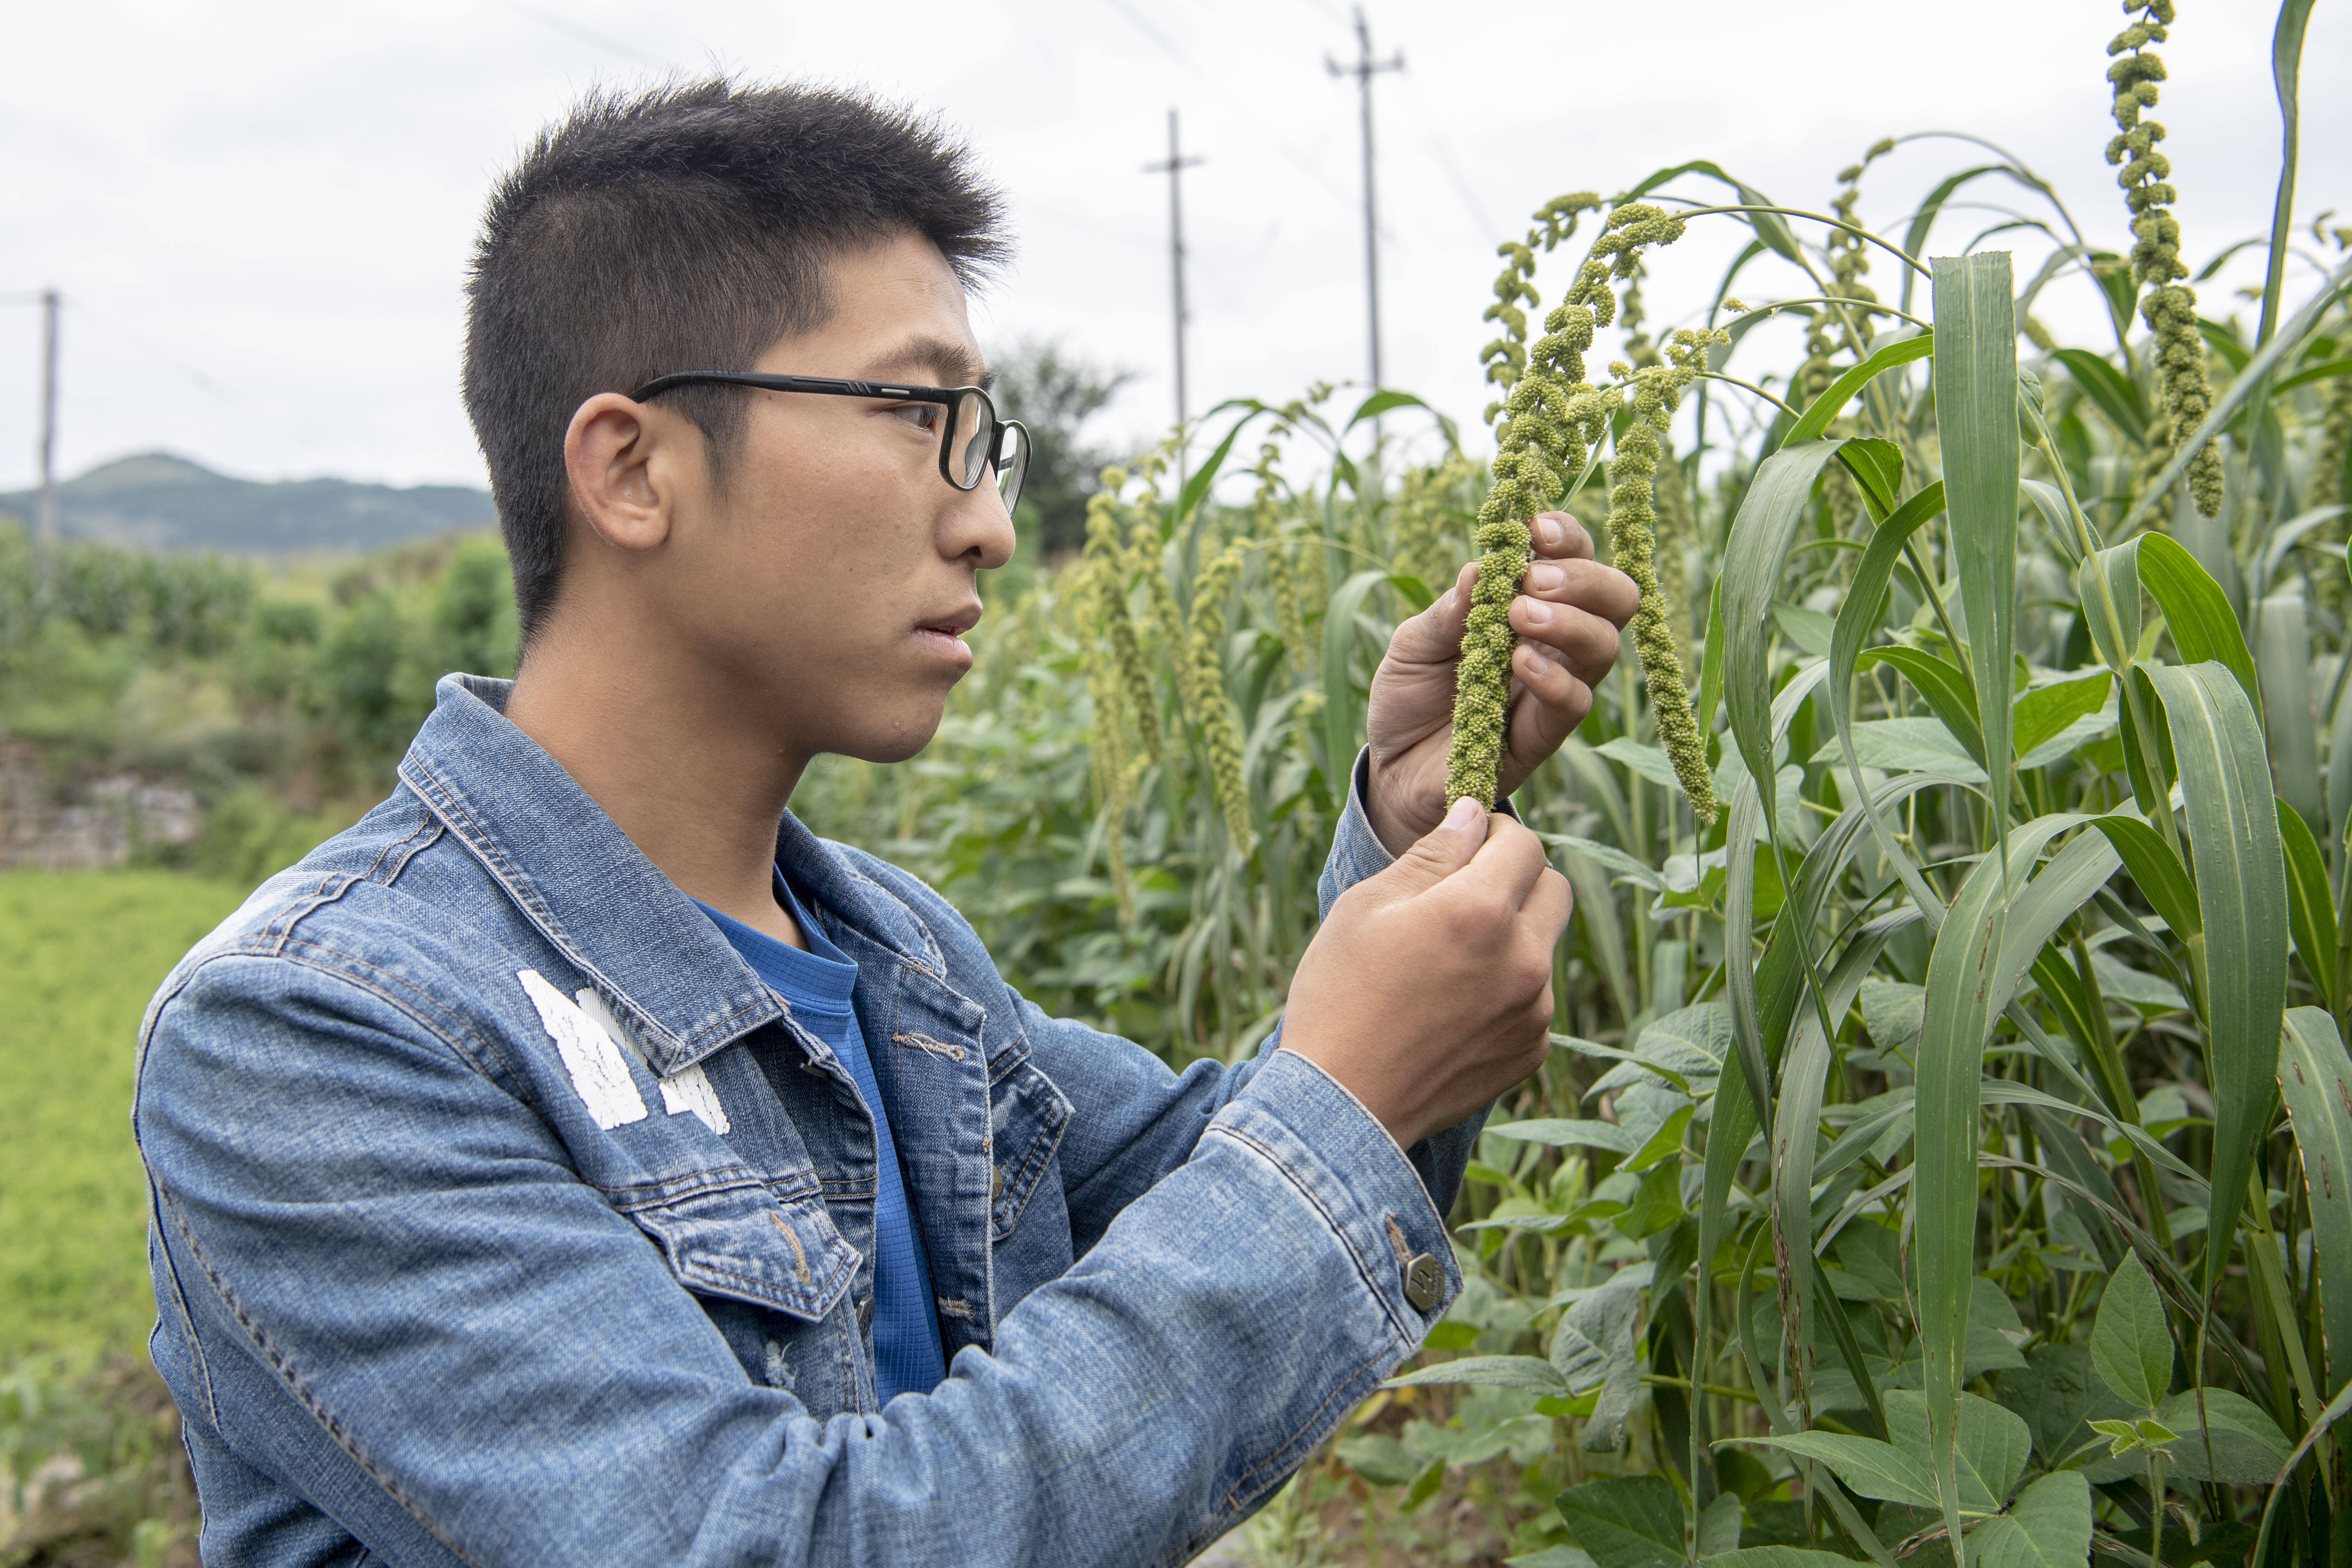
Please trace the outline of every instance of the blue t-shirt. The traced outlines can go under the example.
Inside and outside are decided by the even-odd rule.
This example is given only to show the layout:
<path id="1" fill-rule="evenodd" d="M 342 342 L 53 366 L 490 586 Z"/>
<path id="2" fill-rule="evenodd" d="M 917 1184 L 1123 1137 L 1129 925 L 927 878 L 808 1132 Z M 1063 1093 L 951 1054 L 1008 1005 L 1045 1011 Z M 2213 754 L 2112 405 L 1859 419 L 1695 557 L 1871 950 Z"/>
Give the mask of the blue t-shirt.
<path id="1" fill-rule="evenodd" d="M 793 948 L 704 904 L 703 908 L 736 951 L 788 1005 L 794 1018 L 835 1052 L 853 1079 L 872 1114 L 877 1148 L 873 1337 L 878 1397 L 885 1405 L 898 1393 L 929 1393 L 945 1378 L 945 1365 L 929 1272 L 874 1069 L 851 1004 L 857 967 L 817 929 L 780 873 L 775 883 L 778 898 L 799 926 L 809 951 Z"/>

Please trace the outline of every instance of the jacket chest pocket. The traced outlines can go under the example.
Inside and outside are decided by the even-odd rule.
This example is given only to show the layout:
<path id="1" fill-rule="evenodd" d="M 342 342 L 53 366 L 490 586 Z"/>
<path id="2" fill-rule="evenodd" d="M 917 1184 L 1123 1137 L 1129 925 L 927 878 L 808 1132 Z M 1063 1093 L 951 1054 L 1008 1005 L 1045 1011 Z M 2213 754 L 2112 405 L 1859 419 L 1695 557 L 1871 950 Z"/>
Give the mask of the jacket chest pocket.
<path id="1" fill-rule="evenodd" d="M 803 1196 L 779 1201 L 763 1183 L 746 1181 L 625 1211 L 661 1249 L 672 1272 L 688 1289 L 700 1295 L 726 1297 L 814 1322 L 824 1319 L 852 1284 L 862 1258 L 837 1232 L 814 1187 Z"/>
<path id="2" fill-rule="evenodd" d="M 998 1244 L 1010 1236 L 1033 1194 L 1053 1166 L 1054 1157 L 1073 1110 L 1055 1083 L 1030 1062 L 1026 1037 L 1018 1039 L 990 1065 L 990 1141 L 993 1162 L 990 1211 L 990 1241 Z"/>

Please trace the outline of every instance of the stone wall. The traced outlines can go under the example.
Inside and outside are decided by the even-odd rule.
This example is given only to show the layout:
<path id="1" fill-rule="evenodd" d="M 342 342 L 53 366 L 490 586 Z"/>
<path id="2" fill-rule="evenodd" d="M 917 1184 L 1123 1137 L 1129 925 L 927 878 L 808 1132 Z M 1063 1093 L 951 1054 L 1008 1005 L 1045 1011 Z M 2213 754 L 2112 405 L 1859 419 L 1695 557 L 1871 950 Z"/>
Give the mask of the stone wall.
<path id="1" fill-rule="evenodd" d="M 0 741 L 0 869 L 21 867 L 57 869 L 103 868 L 122 865 L 141 847 L 186 846 L 194 840 L 202 826 L 201 811 L 194 795 L 181 784 L 121 773 L 61 784 L 53 779 L 37 749 L 23 741 Z"/>

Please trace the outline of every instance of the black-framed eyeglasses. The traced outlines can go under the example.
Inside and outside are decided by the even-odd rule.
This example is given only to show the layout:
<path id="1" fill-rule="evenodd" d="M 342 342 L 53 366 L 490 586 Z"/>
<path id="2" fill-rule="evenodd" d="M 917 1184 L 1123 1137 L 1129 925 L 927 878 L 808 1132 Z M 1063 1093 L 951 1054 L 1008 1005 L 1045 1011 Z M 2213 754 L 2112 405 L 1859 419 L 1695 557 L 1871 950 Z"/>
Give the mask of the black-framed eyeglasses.
<path id="1" fill-rule="evenodd" d="M 995 468 L 997 488 L 1009 515 L 1018 500 L 1030 452 L 1030 436 L 1021 422 L 999 419 L 989 394 L 980 387 L 947 388 L 783 374 L 690 370 L 660 375 L 628 395 L 639 402 L 668 390 L 687 384 L 729 384 L 768 390 L 938 405 L 948 411 L 942 419 L 939 467 L 942 477 L 958 490 L 976 490 L 991 467 Z"/>

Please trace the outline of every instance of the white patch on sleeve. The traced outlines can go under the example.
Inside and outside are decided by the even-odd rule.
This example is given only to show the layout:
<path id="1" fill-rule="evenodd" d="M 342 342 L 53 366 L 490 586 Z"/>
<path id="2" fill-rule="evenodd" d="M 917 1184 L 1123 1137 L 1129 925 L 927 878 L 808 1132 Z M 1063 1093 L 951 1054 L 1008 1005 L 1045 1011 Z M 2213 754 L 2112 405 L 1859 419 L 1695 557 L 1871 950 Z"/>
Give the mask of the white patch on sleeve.
<path id="1" fill-rule="evenodd" d="M 597 1019 L 569 1000 L 532 969 L 518 971 L 518 977 L 539 1013 L 547 1032 L 554 1041 L 577 1092 L 599 1127 L 606 1130 L 645 1119 L 648 1113 L 617 1044 Z"/>
<path id="2" fill-rule="evenodd" d="M 695 1064 L 672 1076 L 656 1075 L 662 1091 L 666 1112 L 673 1115 L 691 1111 L 713 1132 L 723 1135 L 731 1131 L 731 1124 L 700 1064 Z M 593 989 L 583 988 L 576 994 L 580 1008 L 604 1029 L 609 1037 L 620 1042 L 639 1062 L 652 1070 L 650 1059 L 628 1029 Z"/>

